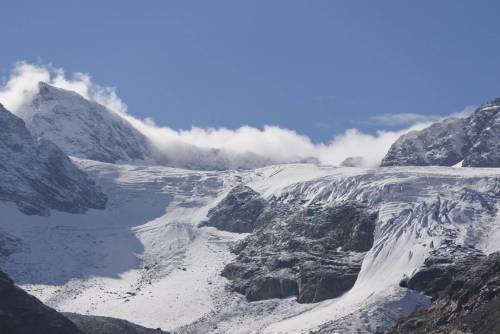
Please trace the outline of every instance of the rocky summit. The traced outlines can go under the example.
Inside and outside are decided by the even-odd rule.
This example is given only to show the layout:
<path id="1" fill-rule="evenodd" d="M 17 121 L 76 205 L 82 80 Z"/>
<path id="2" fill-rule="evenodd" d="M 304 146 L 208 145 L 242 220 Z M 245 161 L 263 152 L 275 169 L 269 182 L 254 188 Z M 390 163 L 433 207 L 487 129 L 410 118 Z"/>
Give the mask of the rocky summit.
<path id="1" fill-rule="evenodd" d="M 452 166 L 459 164 L 465 167 L 500 167 L 500 99 L 496 99 L 479 107 L 468 118 L 449 118 L 434 124 L 420 131 L 413 131 L 400 137 L 391 147 L 389 151 L 382 161 L 381 166 L 427 166 L 431 165 L 446 166 Z"/>

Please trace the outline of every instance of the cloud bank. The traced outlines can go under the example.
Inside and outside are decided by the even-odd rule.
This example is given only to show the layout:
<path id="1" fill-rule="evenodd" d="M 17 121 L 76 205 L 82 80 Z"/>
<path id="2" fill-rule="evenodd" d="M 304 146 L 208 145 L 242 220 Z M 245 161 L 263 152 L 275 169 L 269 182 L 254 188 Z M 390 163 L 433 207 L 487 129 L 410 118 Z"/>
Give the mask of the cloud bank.
<path id="1" fill-rule="evenodd" d="M 364 133 L 354 128 L 348 129 L 343 133 L 333 136 L 329 142 L 315 143 L 307 136 L 288 129 L 277 126 L 267 125 L 262 128 L 243 126 L 237 129 L 192 127 L 186 130 L 157 126 L 151 118 L 141 120 L 128 113 L 126 104 L 118 97 L 115 88 L 101 86 L 93 83 L 90 75 L 83 73 L 75 73 L 68 76 L 63 69 L 48 65 L 40 65 L 18 62 L 0 87 L 0 102 L 8 109 L 15 113 L 19 111 L 25 103 L 29 103 L 38 90 L 37 82 L 42 81 L 57 87 L 74 91 L 88 99 L 99 103 L 126 119 L 141 132 L 161 151 L 167 155 L 185 156 L 193 153 L 193 147 L 209 149 L 215 149 L 219 152 L 223 152 L 226 159 L 236 158 L 246 154 L 249 158 L 258 156 L 269 162 L 295 162 L 313 158 L 322 164 L 337 165 L 349 157 L 361 157 L 365 167 L 377 166 L 392 144 L 399 136 L 410 131 L 421 129 L 429 125 L 429 121 L 433 120 L 417 114 L 381 115 L 378 120 L 381 124 L 389 122 L 393 125 L 406 125 L 407 128 L 397 131 L 378 131 L 374 134 Z"/>

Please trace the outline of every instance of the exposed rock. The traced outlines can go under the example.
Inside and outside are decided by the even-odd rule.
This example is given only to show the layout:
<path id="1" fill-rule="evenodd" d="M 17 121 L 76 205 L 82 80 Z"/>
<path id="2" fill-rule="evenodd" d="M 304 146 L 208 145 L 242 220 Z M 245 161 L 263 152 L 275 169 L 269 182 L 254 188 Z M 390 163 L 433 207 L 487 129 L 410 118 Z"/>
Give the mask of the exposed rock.
<path id="1" fill-rule="evenodd" d="M 249 233 L 253 231 L 258 217 L 263 211 L 267 204 L 264 198 L 248 186 L 241 185 L 233 188 L 223 200 L 215 207 L 208 212 L 209 220 L 201 224 L 204 226 L 212 226 L 222 230 L 239 233 Z"/>
<path id="2" fill-rule="evenodd" d="M 420 131 L 412 131 L 400 137 L 391 147 L 389 151 L 382 161 L 381 166 L 392 166 L 409 165 L 422 166 L 433 165 L 452 166 L 463 160 L 463 154 L 462 149 L 465 142 L 465 137 L 464 128 L 465 120 L 457 118 L 449 118 L 444 121 L 435 123 L 428 127 Z"/>
<path id="3" fill-rule="evenodd" d="M 166 334 L 170 333 L 159 329 L 154 329 L 143 327 L 121 319 L 107 317 L 86 315 L 71 313 L 62 313 L 77 326 L 79 330 L 85 334 Z"/>
<path id="4" fill-rule="evenodd" d="M 332 206 L 313 205 L 305 207 L 274 201 L 260 214 L 255 223 L 259 228 L 252 234 L 234 246 L 233 251 L 239 256 L 224 268 L 222 275 L 232 280 L 231 286 L 234 290 L 245 295 L 249 301 L 296 296 L 300 303 L 310 303 L 336 297 L 348 290 L 353 286 L 359 272 L 364 253 L 372 247 L 374 222 L 378 215 L 359 203 L 349 202 Z"/>
<path id="5" fill-rule="evenodd" d="M 467 127 L 465 129 L 468 140 L 464 150 L 466 153 L 464 157 L 463 166 L 476 167 L 500 167 L 500 99 L 497 99 L 484 105 L 474 112 L 468 119 Z"/>
<path id="6" fill-rule="evenodd" d="M 67 212 L 78 213 L 84 212 L 89 208 L 101 209 L 105 207 L 106 197 L 89 177 L 82 171 L 52 142 L 45 140 L 36 141 L 26 128 L 23 120 L 12 114 L 0 104 L 0 154 L 1 158 L 0 163 L 0 201 L 7 201 L 14 202 L 24 212 L 30 214 L 47 214 L 49 209 L 54 209 Z"/>
<path id="7" fill-rule="evenodd" d="M 463 247 L 459 245 L 455 245 L 448 243 L 440 248 L 432 252 L 428 258 L 424 261 L 424 266 L 407 281 L 407 287 L 425 294 L 429 296 L 434 300 L 441 294 L 450 283 L 456 274 L 465 267 L 468 267 L 484 258 L 484 254 L 474 248 Z"/>
<path id="8" fill-rule="evenodd" d="M 7 275 L 0 271 L 0 333 L 17 334 L 83 334 L 72 322 L 62 315 L 54 310 L 46 306 L 37 299 L 14 285 L 14 283 Z"/>
<path id="9" fill-rule="evenodd" d="M 413 131 L 400 137 L 391 147 L 389 151 L 382 161 L 381 166 L 394 166 L 411 165 L 424 166 L 431 165 L 452 166 L 462 162 L 462 166 L 471 167 L 500 167 L 500 98 L 479 107 L 472 115 L 464 119 L 450 118 L 436 123 L 420 131 Z"/>
<path id="10" fill-rule="evenodd" d="M 500 253 L 494 253 L 480 260 L 475 256 L 459 265 L 454 272 L 450 281 L 429 308 L 416 312 L 409 317 L 398 322 L 388 333 L 394 333 L 403 334 L 410 333 L 414 334 L 469 333 L 479 334 L 500 333 Z"/>

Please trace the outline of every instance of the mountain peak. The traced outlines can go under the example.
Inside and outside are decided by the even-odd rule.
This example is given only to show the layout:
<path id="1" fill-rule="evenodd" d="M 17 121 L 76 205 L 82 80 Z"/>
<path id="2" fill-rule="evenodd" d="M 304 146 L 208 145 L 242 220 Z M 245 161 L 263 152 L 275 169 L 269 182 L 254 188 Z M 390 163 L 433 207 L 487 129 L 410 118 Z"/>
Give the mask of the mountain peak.
<path id="1" fill-rule="evenodd" d="M 458 118 L 448 118 L 432 125 L 420 131 L 414 131 L 400 137 L 391 147 L 389 151 L 382 161 L 382 166 L 391 166 L 414 165 L 426 166 L 430 165 L 451 166 L 461 163 L 462 166 L 473 167 L 500 167 L 500 149 L 497 145 L 500 139 L 500 97 L 480 106 L 471 115 L 464 119 Z"/>
<path id="2" fill-rule="evenodd" d="M 50 99 L 56 98 L 58 99 L 73 98 L 77 97 L 83 99 L 85 98 L 73 91 L 68 90 L 56 87 L 42 81 L 38 82 L 38 94 L 35 95 L 35 98 L 39 97 L 46 98 L 52 98 Z"/>
<path id="3" fill-rule="evenodd" d="M 39 91 L 33 98 L 32 102 L 22 110 L 19 114 L 25 121 L 28 128 L 36 138 L 50 140 L 59 146 L 66 154 L 81 158 L 113 163 L 119 161 L 145 160 L 151 158 L 150 145 L 144 135 L 137 130 L 126 120 L 119 115 L 96 102 L 87 99 L 74 91 L 58 88 L 44 82 L 38 82 Z"/>

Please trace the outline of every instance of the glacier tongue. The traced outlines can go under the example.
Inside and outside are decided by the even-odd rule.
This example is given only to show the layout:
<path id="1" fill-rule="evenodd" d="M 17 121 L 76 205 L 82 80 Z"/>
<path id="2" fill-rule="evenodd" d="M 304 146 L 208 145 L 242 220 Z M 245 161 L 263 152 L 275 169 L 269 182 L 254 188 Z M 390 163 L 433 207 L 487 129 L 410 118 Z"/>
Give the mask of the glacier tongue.
<path id="1" fill-rule="evenodd" d="M 371 169 L 323 167 L 301 164 L 271 166 L 251 171 L 202 172 L 163 167 L 119 165 L 75 159 L 79 165 L 98 180 L 109 198 L 108 209 L 92 210 L 83 216 L 55 212 L 51 218 L 26 216 L 4 204 L 0 204 L 3 217 L 0 221 L 0 229 L 22 243 L 7 257 L 0 257 L 0 265 L 25 289 L 58 310 L 124 318 L 142 325 L 187 333 L 199 332 L 208 333 L 307 333 L 311 331 L 373 333 L 388 327 L 398 318 L 429 302 L 426 297 L 398 286 L 401 279 L 416 272 L 432 251 L 442 247 L 445 254 L 450 241 L 457 245 L 467 245 L 487 254 L 500 248 L 500 220 L 498 215 L 500 190 L 500 170 L 438 167 L 398 167 Z M 351 200 L 362 203 L 379 211 L 374 234 L 374 244 L 364 258 L 359 275 L 352 289 L 340 297 L 314 304 L 297 304 L 293 298 L 247 302 L 243 296 L 227 290 L 228 281 L 219 275 L 225 265 L 235 258 L 229 251 L 230 245 L 248 235 L 220 231 L 212 227 L 199 227 L 210 209 L 214 207 L 235 187 L 242 184 L 249 186 L 267 200 L 274 199 L 286 204 L 293 201 L 302 205 L 328 205 Z"/>

